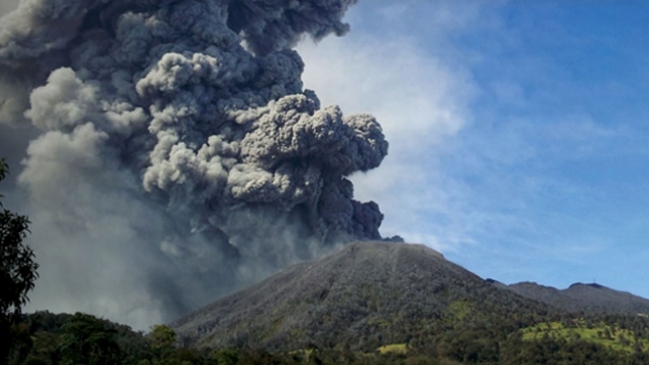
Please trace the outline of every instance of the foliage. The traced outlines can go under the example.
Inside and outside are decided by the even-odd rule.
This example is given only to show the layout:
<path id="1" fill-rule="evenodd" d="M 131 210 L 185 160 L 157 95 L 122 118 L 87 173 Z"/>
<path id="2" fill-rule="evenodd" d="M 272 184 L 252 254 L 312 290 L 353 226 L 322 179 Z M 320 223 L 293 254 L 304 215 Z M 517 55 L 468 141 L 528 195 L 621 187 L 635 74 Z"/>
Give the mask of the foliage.
<path id="1" fill-rule="evenodd" d="M 116 341 L 117 332 L 109 322 L 98 319 L 88 314 L 77 313 L 64 324 L 62 328 L 63 332 L 61 339 L 60 351 L 63 359 L 62 363 L 66 365 L 82 364 L 95 365 L 107 365 L 121 363 L 122 353 Z"/>
<path id="2" fill-rule="evenodd" d="M 649 339 L 640 337 L 633 329 L 621 328 L 616 324 L 609 325 L 603 322 L 592 324 L 581 319 L 575 321 L 542 323 L 526 328 L 522 329 L 523 340 L 539 340 L 545 337 L 563 340 L 570 342 L 583 341 L 599 345 L 618 351 L 624 351 L 629 353 L 633 353 L 639 350 L 649 349 Z"/>
<path id="3" fill-rule="evenodd" d="M 22 242 L 27 237 L 29 222 L 28 218 L 5 209 L 0 200 L 0 289 L 0 336 L 0 343 L 7 344 L 12 340 L 11 327 L 20 318 L 21 307 L 28 302 L 28 292 L 33 289 L 37 276 L 38 264 L 34 262 L 34 252 Z M 8 167 L 4 159 L 0 159 L 0 182 L 4 179 L 9 172 Z M 0 360 L 6 359 L 8 346 L 0 346 Z"/>
<path id="4" fill-rule="evenodd" d="M 163 325 L 156 325 L 152 327 L 152 331 L 149 337 L 151 344 L 151 348 L 157 360 L 162 361 L 170 357 L 170 356 L 174 351 L 174 344 L 176 341 L 176 334 L 173 329 L 167 326 Z"/>
<path id="5" fill-rule="evenodd" d="M 310 344 L 307 349 L 296 351 L 271 351 L 250 347 L 215 349 L 180 346 L 173 329 L 167 326 L 154 326 L 149 334 L 134 332 L 130 328 L 85 314 L 57 315 L 46 312 L 38 312 L 24 317 L 20 325 L 19 338 L 9 365 L 43 364 L 50 365 L 83 364 L 167 365 L 248 365 L 259 364 L 276 365 L 393 364 L 418 365 L 498 364 L 517 365 L 551 364 L 580 365 L 613 364 L 644 365 L 649 364 L 649 350 L 637 349 L 631 352 L 580 339 L 547 334 L 531 337 L 527 334 L 539 328 L 550 328 L 556 331 L 568 328 L 607 326 L 611 329 L 642 341 L 649 339 L 649 319 L 636 316 L 592 316 L 588 317 L 565 315 L 545 319 L 537 324 L 512 330 L 511 324 L 521 320 L 517 314 L 494 321 L 487 325 L 484 318 L 475 318 L 477 311 L 463 311 L 467 320 L 471 318 L 471 325 L 456 319 L 440 320 L 447 323 L 436 327 L 440 332 L 423 332 L 412 338 L 409 344 L 384 344 L 372 351 L 352 351 L 339 344 L 329 347 L 318 344 Z"/>
<path id="6" fill-rule="evenodd" d="M 399 354 L 403 354 L 407 353 L 407 347 L 405 343 L 403 344 L 391 344 L 382 346 L 378 348 L 378 352 L 382 354 L 394 353 Z"/>

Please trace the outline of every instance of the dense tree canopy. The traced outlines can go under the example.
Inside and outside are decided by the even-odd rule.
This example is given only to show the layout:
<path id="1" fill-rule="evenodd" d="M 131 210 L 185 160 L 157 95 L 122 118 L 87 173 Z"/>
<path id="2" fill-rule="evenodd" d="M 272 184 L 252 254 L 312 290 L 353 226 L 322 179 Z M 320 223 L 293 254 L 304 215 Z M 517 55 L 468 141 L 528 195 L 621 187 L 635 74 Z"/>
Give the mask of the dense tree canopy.
<path id="1" fill-rule="evenodd" d="M 82 364 L 151 365 L 252 365 L 256 364 L 279 365 L 327 365 L 358 364 L 389 365 L 393 364 L 418 365 L 448 365 L 471 364 L 494 365 L 528 365 L 545 364 L 590 365 L 612 364 L 649 365 L 649 353 L 643 344 L 649 340 L 649 319 L 641 316 L 623 315 L 571 315 L 553 318 L 547 317 L 533 327 L 513 328 L 511 319 L 503 317 L 489 323 L 480 323 L 480 317 L 469 323 L 457 323 L 438 327 L 427 333 L 416 333 L 410 343 L 382 347 L 369 351 L 346 349 L 342 342 L 330 347 L 323 344 L 314 344 L 299 350 L 272 350 L 256 347 L 253 342 L 239 348 L 210 348 L 179 344 L 173 329 L 163 325 L 154 326 L 149 334 L 132 331 L 129 327 L 81 313 L 72 315 L 37 312 L 23 317 L 9 365 L 27 365 L 44 364 L 51 365 Z M 585 337 L 561 335 L 560 328 L 580 331 L 583 335 L 604 325 L 619 333 L 632 333 L 628 340 L 638 345 L 623 348 L 614 340 L 591 341 Z M 527 336 L 535 332 L 537 336 Z"/>
<path id="2" fill-rule="evenodd" d="M 34 262 L 34 252 L 23 242 L 28 232 L 29 221 L 26 216 L 20 215 L 5 209 L 1 202 L 2 195 L 0 195 L 0 317 L 0 343 L 9 343 L 13 338 L 10 333 L 11 326 L 20 317 L 21 307 L 28 302 L 28 292 L 33 289 L 37 275 L 38 264 Z M 4 180 L 9 171 L 6 163 L 3 158 L 0 162 L 0 181 Z M 0 360 L 5 358 L 7 346 L 0 346 Z"/>

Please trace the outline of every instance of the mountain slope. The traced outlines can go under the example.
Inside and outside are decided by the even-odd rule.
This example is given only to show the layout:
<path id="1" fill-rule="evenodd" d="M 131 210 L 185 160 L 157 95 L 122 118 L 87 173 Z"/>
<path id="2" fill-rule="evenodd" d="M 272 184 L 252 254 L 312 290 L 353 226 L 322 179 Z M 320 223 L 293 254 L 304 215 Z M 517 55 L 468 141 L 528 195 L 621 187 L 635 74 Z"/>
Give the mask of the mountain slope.
<path id="1" fill-rule="evenodd" d="M 218 301 L 184 317 L 172 324 L 180 336 L 191 342 L 212 347 L 251 346 L 270 348 L 304 348 L 312 344 L 328 347 L 344 344 L 351 348 L 372 350 L 389 343 L 403 343 L 419 333 L 451 329 L 458 326 L 475 327 L 488 327 L 501 318 L 518 317 L 518 322 L 535 323 L 534 319 L 547 314 L 547 307 L 537 302 L 526 299 L 509 290 L 498 288 L 474 274 L 446 260 L 442 255 L 426 246 L 379 242 L 363 242 L 349 245 L 339 252 L 318 261 L 289 267 L 259 284 Z"/>
<path id="2" fill-rule="evenodd" d="M 649 315 L 649 300 L 639 297 L 627 292 L 618 291 L 598 284 L 589 284 L 577 283 L 573 284 L 567 289 L 560 290 L 553 287 L 545 286 L 530 282 L 523 282 L 506 286 L 511 290 L 519 295 L 551 305 L 565 311 L 575 312 L 584 311 L 582 312 L 618 314 L 644 314 Z"/>

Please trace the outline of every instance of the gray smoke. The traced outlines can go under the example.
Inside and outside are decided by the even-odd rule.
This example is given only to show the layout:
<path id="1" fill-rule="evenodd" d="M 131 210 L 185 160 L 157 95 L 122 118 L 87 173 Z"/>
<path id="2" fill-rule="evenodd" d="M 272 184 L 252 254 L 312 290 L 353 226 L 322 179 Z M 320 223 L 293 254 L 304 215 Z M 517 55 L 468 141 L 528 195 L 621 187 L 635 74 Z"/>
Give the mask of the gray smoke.
<path id="1" fill-rule="evenodd" d="M 164 321 L 293 262 L 313 258 L 334 246 L 355 239 L 378 239 L 382 216 L 376 204 L 355 202 L 349 174 L 377 167 L 388 152 L 380 125 L 369 114 L 344 117 L 337 105 L 322 108 L 314 92 L 304 89 L 300 78 L 305 65 L 292 47 L 306 34 L 317 40 L 331 34 L 344 35 L 349 27 L 340 20 L 355 0 L 23 0 L 18 8 L 0 19 L 0 123 L 39 129 L 39 135 L 30 142 L 19 182 L 29 194 L 35 230 L 32 240 L 47 275 L 41 279 L 53 292 L 91 302 L 86 309 L 122 319 L 146 311 L 158 311 Z M 60 281 L 72 280 L 75 290 Z"/>

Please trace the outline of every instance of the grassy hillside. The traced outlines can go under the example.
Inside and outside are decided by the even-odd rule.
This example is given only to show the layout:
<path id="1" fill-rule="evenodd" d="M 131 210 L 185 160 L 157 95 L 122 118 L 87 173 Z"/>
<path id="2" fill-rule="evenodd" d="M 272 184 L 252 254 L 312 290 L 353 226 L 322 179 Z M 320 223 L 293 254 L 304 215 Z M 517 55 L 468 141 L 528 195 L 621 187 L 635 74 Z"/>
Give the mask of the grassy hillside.
<path id="1" fill-rule="evenodd" d="M 629 353 L 640 352 L 649 350 L 649 339 L 642 337 L 642 334 L 637 332 L 632 329 L 622 328 L 615 324 L 607 324 L 603 322 L 595 323 L 588 323 L 582 319 L 569 321 L 542 323 L 522 329 L 523 340 L 529 341 L 540 340 L 547 338 L 566 341 L 570 342 L 583 341 L 603 346 L 616 351 L 623 351 Z"/>

